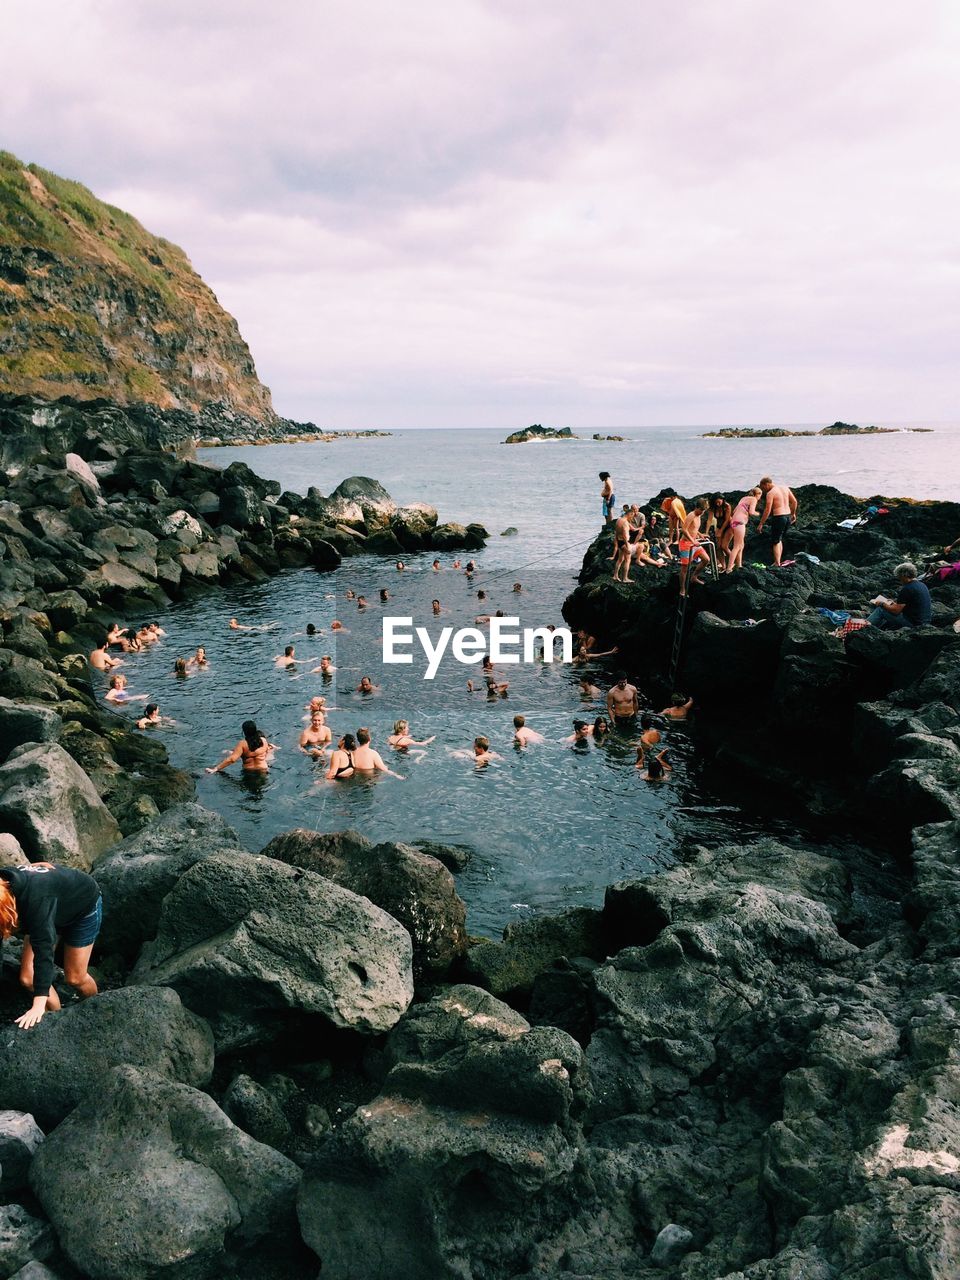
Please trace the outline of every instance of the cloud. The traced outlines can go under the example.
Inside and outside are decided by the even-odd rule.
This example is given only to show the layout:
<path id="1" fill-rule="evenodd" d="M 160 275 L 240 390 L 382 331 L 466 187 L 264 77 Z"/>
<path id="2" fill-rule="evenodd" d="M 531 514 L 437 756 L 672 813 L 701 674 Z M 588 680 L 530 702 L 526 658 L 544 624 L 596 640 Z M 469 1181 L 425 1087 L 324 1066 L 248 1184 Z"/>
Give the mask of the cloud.
<path id="1" fill-rule="evenodd" d="M 910 7 L 888 0 L 772 6 L 759 0 L 702 0 L 676 7 L 615 0 L 593 10 L 541 1 L 422 0 L 420 5 L 214 2 L 134 6 L 115 0 L 8 0 L 5 23 L 10 67 L 0 118 L 6 147 L 88 185 L 182 246 L 239 322 L 280 411 L 335 425 L 504 425 L 550 419 L 582 425 L 680 421 L 939 418 L 954 414 L 958 192 L 953 136 L 960 97 L 960 26 L 952 6 L 927 0 Z"/>

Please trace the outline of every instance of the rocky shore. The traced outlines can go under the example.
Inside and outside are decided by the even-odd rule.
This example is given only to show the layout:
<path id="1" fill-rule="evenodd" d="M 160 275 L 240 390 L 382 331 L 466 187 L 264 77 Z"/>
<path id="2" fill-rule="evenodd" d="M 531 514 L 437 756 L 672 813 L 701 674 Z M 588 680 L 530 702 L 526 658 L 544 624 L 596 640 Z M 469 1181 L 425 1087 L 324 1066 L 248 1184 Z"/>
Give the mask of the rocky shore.
<path id="1" fill-rule="evenodd" d="M 884 428 L 873 425 L 861 426 L 838 421 L 831 425 L 817 430 L 795 430 L 779 427 L 753 428 L 741 427 L 728 427 L 704 433 L 702 438 L 740 439 L 799 437 L 825 437 L 859 435 L 896 434 L 901 432 L 916 433 L 927 433 L 932 428 Z"/>
<path id="2" fill-rule="evenodd" d="M 49 857 L 91 870 L 104 891 L 104 924 L 94 961 L 103 993 L 19 1032 L 15 945 L 4 947 L 0 1057 L 0 1274 L 34 1280 L 248 1277 L 402 1280 L 571 1276 L 575 1280 L 953 1280 L 960 1238 L 958 765 L 960 761 L 960 591 L 938 588 L 933 626 L 911 634 L 856 633 L 845 646 L 815 610 L 845 608 L 889 587 L 893 564 L 960 534 L 960 505 L 904 503 L 861 530 L 837 530 L 855 500 L 815 485 L 798 490 L 801 518 L 790 545 L 821 559 L 775 573 L 755 569 L 704 588 L 690 606 L 680 682 L 694 696 L 714 767 L 830 819 L 832 838 L 688 849 L 677 866 L 608 888 L 603 905 L 510 925 L 501 943 L 473 939 L 456 881 L 460 850 L 372 843 L 356 832 L 292 831 L 254 852 L 217 816 L 192 803 L 190 780 L 162 766 L 162 749 L 114 728 L 97 709 L 76 641 L 123 598 L 151 602 L 238 574 L 268 573 L 284 563 L 327 566 L 359 535 L 368 551 L 444 528 L 396 511 L 371 481 L 353 479 L 328 498 L 276 494 L 247 468 L 212 469 L 139 449 L 104 457 L 101 444 L 73 434 L 65 451 L 28 455 L 26 423 L 18 445 L 4 432 L 8 474 L 0 505 L 4 642 L 0 655 L 0 800 L 5 860 Z M 630 586 L 610 582 L 607 534 L 590 549 L 566 618 L 619 642 L 629 669 L 657 697 L 674 632 L 676 576 L 651 569 Z"/>

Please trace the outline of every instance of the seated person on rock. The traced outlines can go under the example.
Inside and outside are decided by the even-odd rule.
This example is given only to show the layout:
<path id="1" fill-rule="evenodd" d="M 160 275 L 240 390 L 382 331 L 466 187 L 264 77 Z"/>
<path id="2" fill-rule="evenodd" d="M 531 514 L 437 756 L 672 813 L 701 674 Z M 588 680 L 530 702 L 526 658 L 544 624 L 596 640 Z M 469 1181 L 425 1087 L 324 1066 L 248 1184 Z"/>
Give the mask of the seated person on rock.
<path id="1" fill-rule="evenodd" d="M 871 602 L 875 607 L 868 619 L 871 626 L 892 630 L 924 626 L 930 624 L 932 613 L 932 604 L 929 590 L 925 584 L 917 580 L 917 570 L 915 565 L 908 561 L 897 566 L 895 573 L 900 587 L 896 599 L 892 601 L 882 596 L 875 597 Z"/>

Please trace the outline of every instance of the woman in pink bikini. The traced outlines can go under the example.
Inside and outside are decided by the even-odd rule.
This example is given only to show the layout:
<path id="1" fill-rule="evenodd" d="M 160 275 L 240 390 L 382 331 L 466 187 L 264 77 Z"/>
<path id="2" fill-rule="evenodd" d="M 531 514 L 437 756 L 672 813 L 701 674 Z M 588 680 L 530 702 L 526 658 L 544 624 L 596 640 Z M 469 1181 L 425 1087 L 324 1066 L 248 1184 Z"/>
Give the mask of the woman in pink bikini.
<path id="1" fill-rule="evenodd" d="M 757 515 L 757 503 L 761 495 L 760 488 L 754 488 L 741 498 L 731 516 L 732 539 L 728 552 L 726 572 L 731 572 L 736 568 L 741 568 L 743 555 L 745 536 L 749 519 Z"/>

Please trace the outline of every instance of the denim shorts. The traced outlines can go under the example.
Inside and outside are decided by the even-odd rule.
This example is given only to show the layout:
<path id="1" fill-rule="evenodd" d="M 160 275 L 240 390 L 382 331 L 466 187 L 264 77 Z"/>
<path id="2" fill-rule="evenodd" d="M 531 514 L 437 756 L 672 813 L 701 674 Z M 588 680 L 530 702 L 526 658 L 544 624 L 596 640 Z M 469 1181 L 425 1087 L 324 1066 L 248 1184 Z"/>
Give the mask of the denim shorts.
<path id="1" fill-rule="evenodd" d="M 67 946 L 78 948 L 90 946 L 98 936 L 102 921 L 102 896 L 98 896 L 95 907 L 87 914 L 72 921 L 60 930 L 63 943 Z"/>

